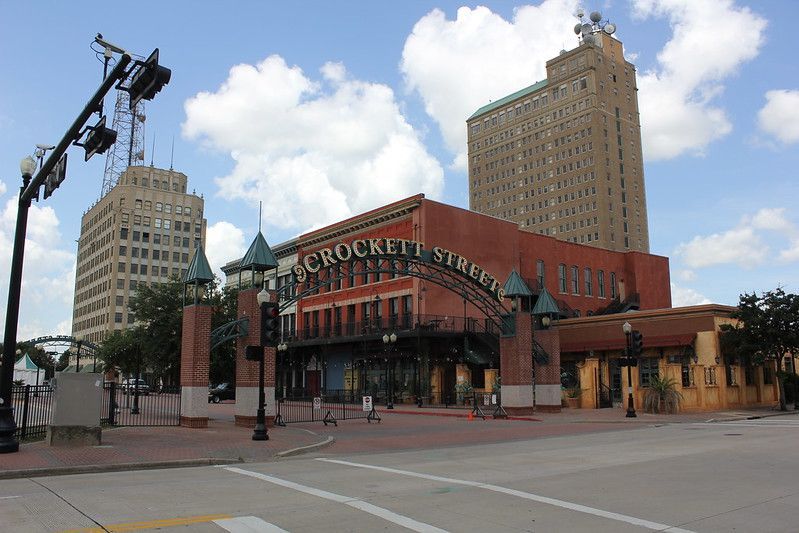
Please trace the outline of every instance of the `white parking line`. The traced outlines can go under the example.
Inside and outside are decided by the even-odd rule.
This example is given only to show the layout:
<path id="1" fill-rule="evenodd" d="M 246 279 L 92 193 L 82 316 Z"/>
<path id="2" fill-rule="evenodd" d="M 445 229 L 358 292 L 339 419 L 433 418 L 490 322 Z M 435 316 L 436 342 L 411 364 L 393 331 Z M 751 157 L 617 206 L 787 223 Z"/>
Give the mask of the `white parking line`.
<path id="1" fill-rule="evenodd" d="M 563 508 L 609 519 L 627 523 L 657 531 L 662 531 L 670 533 L 694 533 L 688 530 L 617 513 L 602 510 L 562 500 L 551 498 L 500 486 L 467 480 L 463 480 L 420 473 L 409 471 L 332 459 L 319 458 L 315 460 L 361 468 L 370 469 L 451 484 L 459 484 L 493 491 Z"/>
<path id="2" fill-rule="evenodd" d="M 289 533 L 285 530 L 254 516 L 235 517 L 234 518 L 214 520 L 213 522 L 227 531 L 231 533 Z"/>
<path id="3" fill-rule="evenodd" d="M 447 531 L 393 512 L 366 502 L 359 499 L 341 495 L 267 475 L 234 467 L 223 467 L 228 471 L 252 477 L 301 492 L 343 504 L 368 513 L 416 532 L 433 533 L 447 533 Z"/>

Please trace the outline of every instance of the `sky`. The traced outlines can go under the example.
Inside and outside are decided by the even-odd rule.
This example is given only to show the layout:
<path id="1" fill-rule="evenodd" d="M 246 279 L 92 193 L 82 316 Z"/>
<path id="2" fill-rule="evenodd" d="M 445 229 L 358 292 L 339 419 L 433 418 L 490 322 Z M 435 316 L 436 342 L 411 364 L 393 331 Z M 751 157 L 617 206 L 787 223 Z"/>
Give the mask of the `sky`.
<path id="1" fill-rule="evenodd" d="M 578 45 L 573 30 L 578 6 L 587 13 L 596 10 L 615 24 L 627 58 L 637 66 L 651 253 L 670 257 L 673 305 L 736 304 L 740 293 L 781 288 L 799 292 L 799 218 L 794 207 L 799 196 L 799 71 L 796 67 L 792 14 L 799 6 L 789 0 L 548 0 L 527 4 L 498 1 L 483 2 L 263 2 L 145 1 L 107 4 L 0 0 L 0 301 L 6 303 L 21 160 L 41 144 L 57 144 L 101 81 L 102 65 L 90 47 L 95 34 L 142 57 L 159 47 L 161 63 L 172 69 L 171 82 L 146 106 L 145 163 L 168 169 L 174 141 L 174 168 L 189 176 L 189 187 L 205 197 L 208 259 L 214 268 L 241 256 L 258 231 L 259 201 L 263 202 L 263 230 L 268 242 L 275 245 L 303 232 L 420 192 L 434 199 L 468 209 L 465 119 L 479 107 L 544 78 L 546 60 Z M 82 214 L 100 197 L 105 155 L 84 162 L 81 148 L 72 147 L 66 180 L 50 199 L 33 205 L 29 216 L 18 340 L 70 331 L 76 248 Z"/>

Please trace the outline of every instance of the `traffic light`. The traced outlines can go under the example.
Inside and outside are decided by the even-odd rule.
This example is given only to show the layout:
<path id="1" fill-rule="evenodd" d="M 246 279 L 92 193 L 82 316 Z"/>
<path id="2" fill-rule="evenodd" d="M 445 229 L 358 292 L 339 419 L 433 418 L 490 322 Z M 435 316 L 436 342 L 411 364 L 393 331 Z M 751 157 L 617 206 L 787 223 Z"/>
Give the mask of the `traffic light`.
<path id="1" fill-rule="evenodd" d="M 66 176 L 67 157 L 68 153 L 65 152 L 56 164 L 54 168 L 45 180 L 43 198 L 46 199 L 53 194 L 54 190 L 57 189 L 64 180 Z"/>
<path id="2" fill-rule="evenodd" d="M 642 334 L 638 331 L 632 331 L 631 335 L 632 353 L 632 357 L 640 357 L 643 352 L 643 338 Z"/>
<path id="3" fill-rule="evenodd" d="M 115 143 L 117 136 L 117 132 L 105 126 L 106 122 L 106 116 L 103 116 L 95 126 L 87 128 L 86 140 L 82 144 L 85 150 L 85 161 L 87 161 L 95 154 L 102 154 Z"/>
<path id="4" fill-rule="evenodd" d="M 261 305 L 262 316 L 261 319 L 261 344 L 264 346 L 276 347 L 280 341 L 279 312 L 279 307 L 277 302 L 267 302 Z"/>
<path id="5" fill-rule="evenodd" d="M 129 108 L 133 111 L 140 100 L 150 100 L 171 80 L 171 70 L 158 64 L 159 54 L 159 50 L 156 48 L 145 62 L 138 62 L 138 68 L 135 72 L 127 90 L 129 94 Z"/>

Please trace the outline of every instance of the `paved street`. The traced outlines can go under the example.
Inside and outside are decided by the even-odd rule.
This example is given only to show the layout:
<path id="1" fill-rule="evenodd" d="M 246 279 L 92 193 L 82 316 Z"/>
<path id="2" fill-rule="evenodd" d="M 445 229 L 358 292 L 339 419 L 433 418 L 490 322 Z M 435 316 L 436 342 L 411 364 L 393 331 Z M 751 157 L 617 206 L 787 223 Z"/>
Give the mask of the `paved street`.
<path id="1" fill-rule="evenodd" d="M 613 429 L 560 436 L 545 435 L 499 443 L 410 446 L 406 450 L 381 453 L 352 445 L 329 447 L 313 454 L 258 463 L 7 480 L 0 485 L 0 519 L 4 531 L 36 532 L 77 529 L 100 531 L 187 528 L 193 531 L 406 531 L 673 531 L 797 531 L 799 492 L 796 487 L 799 423 L 795 414 L 762 419 L 656 425 L 644 424 L 618 425 Z M 471 423 L 444 417 L 416 417 L 454 428 L 456 423 L 488 428 L 482 421 Z M 340 425 L 343 435 L 367 426 L 376 435 L 389 430 L 354 421 Z M 548 423 L 514 422 L 519 427 L 545 427 Z"/>

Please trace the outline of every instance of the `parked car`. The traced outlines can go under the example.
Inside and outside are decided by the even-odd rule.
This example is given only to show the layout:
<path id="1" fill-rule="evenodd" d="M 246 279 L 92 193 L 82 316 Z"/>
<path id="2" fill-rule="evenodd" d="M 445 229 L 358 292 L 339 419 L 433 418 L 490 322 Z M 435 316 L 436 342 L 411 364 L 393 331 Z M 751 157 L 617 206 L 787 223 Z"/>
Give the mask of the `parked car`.
<path id="1" fill-rule="evenodd" d="M 139 395 L 149 395 L 150 391 L 149 385 L 142 379 L 125 379 L 122 383 L 121 387 L 123 394 L 134 394 L 137 389 Z"/>
<path id="2" fill-rule="evenodd" d="M 209 389 L 208 403 L 218 403 L 223 400 L 231 399 L 231 400 L 235 399 L 235 386 L 228 383 L 222 383 L 214 387 Z"/>

